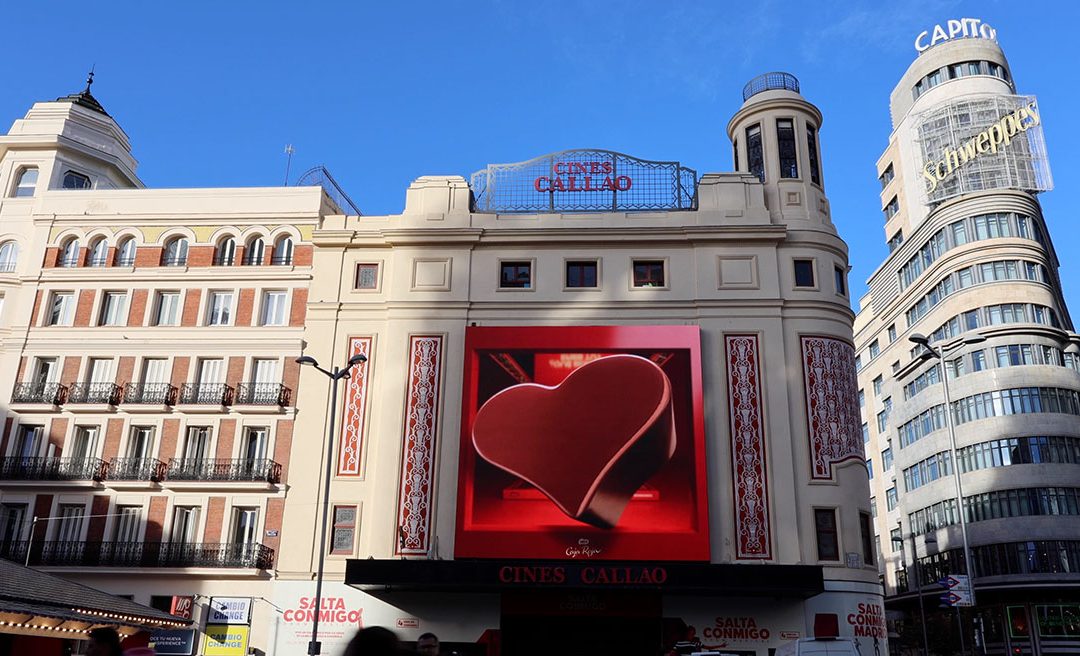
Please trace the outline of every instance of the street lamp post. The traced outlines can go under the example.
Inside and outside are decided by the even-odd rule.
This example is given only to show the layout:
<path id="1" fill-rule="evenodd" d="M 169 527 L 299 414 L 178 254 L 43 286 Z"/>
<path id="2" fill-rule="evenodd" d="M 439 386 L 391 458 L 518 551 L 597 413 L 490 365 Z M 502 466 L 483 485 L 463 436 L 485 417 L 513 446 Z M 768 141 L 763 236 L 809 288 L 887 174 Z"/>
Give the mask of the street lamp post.
<path id="1" fill-rule="evenodd" d="M 912 563 L 914 571 L 915 587 L 918 598 L 923 646 L 923 656 L 929 656 L 928 634 L 923 596 L 922 582 L 916 542 L 916 535 L 913 527 L 909 527 L 912 547 Z M 900 532 L 899 542 L 902 565 L 904 558 L 904 539 L 902 522 L 898 518 L 897 525 Z M 924 541 L 929 544 L 933 536 L 928 536 Z M 911 579 L 909 575 L 909 589 L 911 585 Z M 905 564 L 904 569 L 908 570 Z"/>
<path id="2" fill-rule="evenodd" d="M 318 639 L 318 630 L 325 559 L 329 501 L 334 447 L 334 427 L 338 389 L 338 381 L 349 376 L 349 371 L 353 366 L 366 362 L 367 358 L 362 353 L 351 357 L 343 368 L 334 367 L 332 372 L 322 368 L 315 359 L 309 356 L 302 356 L 296 359 L 297 364 L 310 366 L 331 379 L 330 414 L 328 431 L 324 488 L 322 502 L 322 521 L 312 627 L 312 631 L 307 653 L 312 656 L 321 654 L 321 645 Z"/>

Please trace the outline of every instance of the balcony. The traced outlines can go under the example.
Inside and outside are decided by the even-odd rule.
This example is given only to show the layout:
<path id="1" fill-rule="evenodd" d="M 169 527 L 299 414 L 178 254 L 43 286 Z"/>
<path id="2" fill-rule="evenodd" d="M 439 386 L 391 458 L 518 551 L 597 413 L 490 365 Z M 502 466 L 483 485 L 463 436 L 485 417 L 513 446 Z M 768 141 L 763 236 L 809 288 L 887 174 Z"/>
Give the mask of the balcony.
<path id="1" fill-rule="evenodd" d="M 64 402 L 66 387 L 57 383 L 22 382 L 15 384 L 11 400 L 12 404 L 56 406 Z"/>
<path id="2" fill-rule="evenodd" d="M 0 480 L 39 481 L 100 481 L 104 479 L 108 468 L 105 462 L 97 458 L 17 457 L 0 457 Z"/>
<path id="3" fill-rule="evenodd" d="M 30 564 L 40 566 L 103 567 L 151 568 L 156 567 L 193 567 L 210 568 L 269 569 L 273 566 L 274 550 L 257 543 L 235 544 L 211 544 L 193 543 L 181 544 L 138 542 L 35 542 L 30 545 Z M 0 557 L 21 562 L 26 558 L 27 544 L 24 540 L 0 543 Z"/>
<path id="4" fill-rule="evenodd" d="M 177 388 L 167 383 L 129 383 L 125 385 L 121 403 L 128 412 L 142 411 L 159 412 L 165 411 L 166 407 L 175 404 Z"/>
<path id="5" fill-rule="evenodd" d="M 234 404 L 238 406 L 272 406 L 283 407 L 287 406 L 290 400 L 290 389 L 279 383 L 267 383 L 248 382 L 237 384 Z"/>
<path id="6" fill-rule="evenodd" d="M 293 257 L 291 253 L 282 255 L 274 254 L 271 258 L 271 265 L 283 266 L 292 265 L 293 263 Z"/>
<path id="7" fill-rule="evenodd" d="M 220 407 L 231 404 L 233 389 L 225 383 L 184 383 L 181 387 L 179 398 L 179 405 L 196 405 Z"/>
<path id="8" fill-rule="evenodd" d="M 171 459 L 165 477 L 170 481 L 260 482 L 275 484 L 280 483 L 281 465 L 269 459 Z"/>
<path id="9" fill-rule="evenodd" d="M 113 405 L 119 404 L 121 388 L 114 383 L 74 383 L 68 389 L 66 400 L 66 404 Z"/>
<path id="10" fill-rule="evenodd" d="M 111 481 L 140 481 L 159 482 L 165 478 L 167 466 L 164 462 L 151 458 L 137 458 L 126 457 L 122 458 L 113 458 L 108 464 L 107 479 Z"/>

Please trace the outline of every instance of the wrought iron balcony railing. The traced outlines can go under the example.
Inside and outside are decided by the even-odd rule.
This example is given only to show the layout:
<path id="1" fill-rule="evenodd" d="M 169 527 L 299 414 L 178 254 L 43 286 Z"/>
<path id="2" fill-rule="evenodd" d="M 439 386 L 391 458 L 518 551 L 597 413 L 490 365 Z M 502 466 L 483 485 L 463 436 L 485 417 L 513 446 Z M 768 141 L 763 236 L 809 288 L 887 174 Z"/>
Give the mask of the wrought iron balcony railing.
<path id="1" fill-rule="evenodd" d="M 66 403 L 73 404 L 107 404 L 114 405 L 119 404 L 121 388 L 113 383 L 73 383 L 68 389 Z"/>
<path id="2" fill-rule="evenodd" d="M 108 463 L 107 480 L 126 481 L 145 481 L 158 482 L 164 479 L 167 467 L 164 462 L 151 458 L 141 458 L 126 457 L 122 458 L 114 458 Z"/>
<path id="3" fill-rule="evenodd" d="M 236 263 L 235 254 L 215 254 L 212 262 L 214 266 L 230 266 Z"/>
<path id="4" fill-rule="evenodd" d="M 0 457 L 0 480 L 48 481 L 101 481 L 106 477 L 107 467 L 105 462 L 97 458 L 20 457 Z"/>
<path id="5" fill-rule="evenodd" d="M 187 255 L 169 255 L 162 257 L 161 264 L 163 266 L 187 266 Z"/>
<path id="6" fill-rule="evenodd" d="M 104 267 L 108 266 L 108 256 L 100 256 L 98 257 L 92 257 L 87 260 L 87 265 L 91 267 Z"/>
<path id="7" fill-rule="evenodd" d="M 179 403 L 184 404 L 211 405 L 229 405 L 232 401 L 232 388 L 225 383 L 184 383 L 181 388 Z"/>
<path id="8" fill-rule="evenodd" d="M 135 260 L 134 255 L 126 256 L 120 256 L 118 255 L 116 259 L 116 266 L 121 267 L 130 267 L 134 266 Z"/>
<path id="9" fill-rule="evenodd" d="M 18 403 L 60 404 L 64 402 L 66 387 L 57 383 L 20 382 L 15 384 L 11 402 Z"/>
<path id="10" fill-rule="evenodd" d="M 30 545 L 30 564 L 41 566 L 122 567 L 140 568 L 163 567 L 188 567 L 270 569 L 273 564 L 274 550 L 257 543 L 229 544 L 127 542 L 34 542 Z M 28 544 L 23 540 L 6 543 L 0 542 L 0 557 L 10 560 L 24 561 Z"/>
<path id="11" fill-rule="evenodd" d="M 0 261 L 0 273 L 10 273 L 16 270 L 16 261 Z"/>
<path id="12" fill-rule="evenodd" d="M 237 383 L 234 403 L 238 405 L 266 405 L 287 406 L 289 402 L 290 390 L 280 383 L 260 383 L 246 382 L 248 383 Z"/>
<path id="13" fill-rule="evenodd" d="M 124 389 L 122 404 L 149 404 L 172 405 L 176 398 L 176 388 L 168 383 L 128 383 Z"/>
<path id="14" fill-rule="evenodd" d="M 271 265 L 293 265 L 293 255 L 291 254 L 280 255 L 274 254 L 271 258 Z"/>
<path id="15" fill-rule="evenodd" d="M 280 482 L 281 465 L 269 459 L 201 459 L 181 458 L 170 460 L 166 476 L 169 481 L 263 481 L 276 484 Z"/>

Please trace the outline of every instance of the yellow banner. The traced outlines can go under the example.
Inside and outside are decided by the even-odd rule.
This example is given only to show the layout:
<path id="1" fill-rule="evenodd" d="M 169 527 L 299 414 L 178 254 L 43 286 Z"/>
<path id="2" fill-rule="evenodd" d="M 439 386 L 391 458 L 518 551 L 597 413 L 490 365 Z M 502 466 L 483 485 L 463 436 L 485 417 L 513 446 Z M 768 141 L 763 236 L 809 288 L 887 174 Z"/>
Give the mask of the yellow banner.
<path id="1" fill-rule="evenodd" d="M 203 652 L 204 656 L 246 656 L 249 637 L 250 627 L 237 625 L 208 625 L 205 632 L 206 636 Z"/>

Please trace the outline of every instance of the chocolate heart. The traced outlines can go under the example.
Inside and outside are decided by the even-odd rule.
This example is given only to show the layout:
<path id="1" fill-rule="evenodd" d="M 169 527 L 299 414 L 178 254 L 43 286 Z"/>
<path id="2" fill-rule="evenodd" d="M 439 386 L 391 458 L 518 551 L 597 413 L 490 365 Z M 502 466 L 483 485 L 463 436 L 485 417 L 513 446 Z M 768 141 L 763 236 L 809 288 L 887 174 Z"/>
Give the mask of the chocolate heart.
<path id="1" fill-rule="evenodd" d="M 554 388 L 531 383 L 509 387 L 492 396 L 478 411 L 472 430 L 472 441 L 481 458 L 535 486 L 572 519 L 604 528 L 613 528 L 636 490 L 671 460 L 676 444 L 670 380 L 657 364 L 638 356 L 621 354 L 603 357 L 579 367 Z"/>

